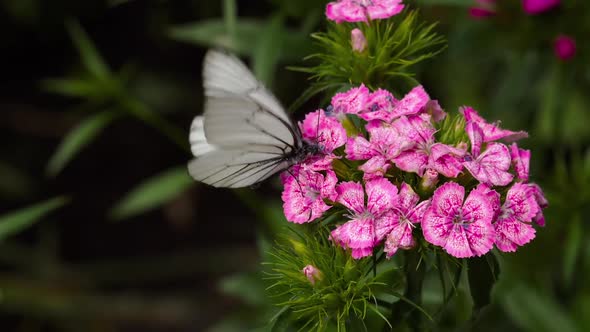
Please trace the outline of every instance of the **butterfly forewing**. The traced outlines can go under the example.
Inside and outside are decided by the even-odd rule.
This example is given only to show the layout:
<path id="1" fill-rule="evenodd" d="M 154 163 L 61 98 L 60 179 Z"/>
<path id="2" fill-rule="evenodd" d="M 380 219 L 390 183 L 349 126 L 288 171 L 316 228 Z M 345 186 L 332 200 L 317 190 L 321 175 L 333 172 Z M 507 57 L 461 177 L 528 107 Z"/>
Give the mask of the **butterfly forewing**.
<path id="1" fill-rule="evenodd" d="M 217 51 L 209 51 L 205 58 L 203 74 L 206 100 L 204 115 L 202 121 L 197 117 L 193 122 L 190 135 L 191 149 L 196 158 L 189 163 L 189 173 L 197 180 L 218 187 L 244 187 L 261 181 L 291 165 L 294 155 L 300 151 L 302 146 L 301 135 L 277 100 L 254 76 L 243 63 L 233 56 Z"/>

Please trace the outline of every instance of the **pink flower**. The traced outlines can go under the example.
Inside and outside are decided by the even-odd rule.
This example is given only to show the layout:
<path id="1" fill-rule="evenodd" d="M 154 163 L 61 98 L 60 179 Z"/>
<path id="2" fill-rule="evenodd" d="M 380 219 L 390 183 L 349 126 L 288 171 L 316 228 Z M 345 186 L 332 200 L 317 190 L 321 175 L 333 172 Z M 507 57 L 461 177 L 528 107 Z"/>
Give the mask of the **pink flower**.
<path id="1" fill-rule="evenodd" d="M 496 0 L 476 0 L 477 4 L 474 6 L 470 7 L 469 12 L 471 16 L 476 19 L 482 19 L 487 18 L 496 14 Z"/>
<path id="2" fill-rule="evenodd" d="M 365 37 L 363 33 L 360 29 L 356 28 L 351 31 L 351 39 L 352 49 L 357 52 L 362 52 L 366 49 L 367 45 L 367 42 Z"/>
<path id="3" fill-rule="evenodd" d="M 422 219 L 422 228 L 425 239 L 432 244 L 440 246 L 451 255 L 460 258 L 479 256 L 485 254 L 492 249 L 495 236 L 492 221 L 494 214 L 493 207 L 489 197 L 489 193 L 482 190 L 473 189 L 464 202 L 465 189 L 457 183 L 447 182 L 436 190 L 432 199 L 432 203 Z"/>
<path id="4" fill-rule="evenodd" d="M 390 123 L 397 118 L 404 115 L 412 115 L 417 114 L 425 110 L 431 99 L 422 86 L 417 86 L 404 96 L 402 100 L 396 100 L 388 91 L 380 89 L 371 94 L 367 102 L 367 106 L 364 112 L 360 112 L 359 116 L 367 121 L 380 120 Z M 429 109 L 433 110 L 437 118 L 440 118 L 441 107 L 436 108 L 436 104 L 431 104 Z"/>
<path id="5" fill-rule="evenodd" d="M 284 213 L 288 221 L 300 224 L 310 222 L 322 216 L 324 212 L 332 207 L 323 202 L 326 200 L 334 201 L 337 195 L 335 190 L 337 178 L 334 172 L 330 170 L 326 171 L 326 175 L 299 167 L 294 167 L 291 171 L 282 173 L 284 189 L 282 193 L 283 207 Z"/>
<path id="6" fill-rule="evenodd" d="M 576 41 L 572 37 L 565 35 L 560 35 L 555 39 L 554 44 L 554 50 L 555 56 L 564 61 L 568 61 L 575 57 L 576 53 Z"/>
<path id="7" fill-rule="evenodd" d="M 447 177 L 456 177 L 461 171 L 463 167 L 461 158 L 465 155 L 465 151 L 440 143 L 435 143 L 434 134 L 435 130 L 430 120 L 430 115 L 426 114 L 421 114 L 420 116 L 402 117 L 395 121 L 392 126 L 404 137 L 410 142 L 414 143 L 411 149 L 401 152 L 398 156 L 394 158 L 394 162 L 399 169 L 409 172 L 414 172 L 423 177 L 425 169 L 430 168 Z"/>
<path id="8" fill-rule="evenodd" d="M 327 116 L 324 111 L 320 109 L 314 112 L 307 114 L 305 118 L 299 125 L 304 139 L 309 143 L 317 145 L 319 153 L 311 157 L 304 162 L 304 166 L 314 170 L 323 170 L 330 169 L 332 160 L 337 158 L 332 152 L 346 143 L 347 138 L 346 131 L 340 122 L 335 118 Z"/>
<path id="9" fill-rule="evenodd" d="M 482 183 L 498 186 L 503 186 L 508 184 L 513 180 L 513 175 L 508 172 L 511 162 L 510 153 L 508 149 L 504 144 L 492 142 L 487 144 L 485 151 L 480 154 L 483 138 L 483 131 L 475 122 L 468 122 L 466 126 L 466 130 L 471 142 L 471 155 L 465 155 L 463 164 L 466 169 L 478 180 Z"/>
<path id="10" fill-rule="evenodd" d="M 358 22 L 362 21 L 367 22 L 368 19 L 374 20 L 379 19 L 385 19 L 400 13 L 404 7 L 401 0 L 339 0 L 339 1 L 327 3 L 326 12 L 326 16 L 331 20 L 340 23 L 344 21 L 349 22 Z"/>
<path id="11" fill-rule="evenodd" d="M 499 127 L 499 123 L 495 123 L 491 124 L 487 123 L 485 119 L 480 116 L 477 111 L 470 107 L 467 106 L 460 108 L 460 112 L 464 115 L 466 122 L 473 122 L 477 124 L 481 129 L 483 134 L 483 142 L 488 142 L 497 140 L 502 139 L 509 142 L 516 141 L 520 139 L 528 137 L 527 133 L 523 131 L 515 132 L 508 130 L 502 129 Z"/>
<path id="12" fill-rule="evenodd" d="M 349 114 L 357 114 L 360 112 L 365 110 L 367 106 L 367 102 L 370 94 L 369 89 L 364 86 L 364 84 L 360 84 L 362 85 L 356 88 L 352 88 L 346 92 L 342 93 L 337 93 L 331 100 L 332 112 L 338 115 Z"/>
<path id="13" fill-rule="evenodd" d="M 403 136 L 394 128 L 388 125 L 373 127 L 369 130 L 370 140 L 368 141 L 364 137 L 360 136 L 349 138 L 345 148 L 346 157 L 350 160 L 369 160 L 359 168 L 368 176 L 381 176 L 386 173 L 391 165 L 391 161 L 400 154 L 401 150 L 409 144 L 407 138 Z"/>
<path id="14" fill-rule="evenodd" d="M 535 236 L 535 230 L 531 224 L 532 219 L 538 214 L 540 208 L 535 198 L 535 190 L 531 186 L 520 183 L 515 183 L 510 189 L 507 194 L 505 202 L 497 219 L 494 225 L 496 233 L 495 243 L 499 250 L 506 252 L 514 252 L 520 246 L 522 246 L 531 241 Z"/>
<path id="15" fill-rule="evenodd" d="M 386 238 L 384 252 L 386 252 L 388 258 L 397 252 L 398 249 L 410 249 L 415 245 L 415 241 L 412 235 L 412 231 L 416 227 L 415 224 L 420 223 L 424 214 L 429 206 L 430 200 L 418 203 L 420 198 L 406 182 L 401 185 L 399 194 L 395 197 L 393 202 L 394 218 L 387 218 L 382 220 L 388 224 L 378 224 L 376 230 L 376 235 L 378 239 L 383 238 L 382 234 L 386 234 Z"/>
<path id="16" fill-rule="evenodd" d="M 304 267 L 302 271 L 311 284 L 313 285 L 318 281 L 320 280 L 322 276 L 321 271 L 312 265 L 308 265 Z"/>
<path id="17" fill-rule="evenodd" d="M 356 259 L 372 255 L 373 247 L 382 239 L 377 236 L 376 229 L 376 225 L 388 225 L 394 223 L 389 219 L 396 218 L 391 209 L 398 192 L 397 187 L 384 178 L 369 181 L 365 184 L 365 188 L 367 196 L 366 206 L 365 203 L 365 194 L 361 184 L 354 182 L 344 182 L 337 186 L 336 190 L 338 194 L 337 201 L 346 207 L 349 211 L 351 220 L 333 230 L 331 234 L 333 241 L 343 247 L 352 249 L 352 256 Z"/>
<path id="18" fill-rule="evenodd" d="M 510 153 L 512 160 L 518 179 L 522 181 L 528 181 L 529 175 L 529 165 L 531 153 L 530 150 L 526 150 L 518 148 L 517 144 L 513 143 L 510 147 Z"/>
<path id="19" fill-rule="evenodd" d="M 561 4 L 561 0 L 522 0 L 523 9 L 527 14 L 532 15 L 538 14 L 549 10 Z"/>
<path id="20" fill-rule="evenodd" d="M 540 208 L 539 207 L 539 211 L 537 214 L 533 219 L 538 226 L 544 227 L 545 225 L 545 218 L 543 212 L 541 211 L 547 207 L 548 207 L 548 200 L 546 199 L 542 190 L 537 184 L 531 183 L 533 184 L 529 184 L 533 191 L 535 199 Z"/>

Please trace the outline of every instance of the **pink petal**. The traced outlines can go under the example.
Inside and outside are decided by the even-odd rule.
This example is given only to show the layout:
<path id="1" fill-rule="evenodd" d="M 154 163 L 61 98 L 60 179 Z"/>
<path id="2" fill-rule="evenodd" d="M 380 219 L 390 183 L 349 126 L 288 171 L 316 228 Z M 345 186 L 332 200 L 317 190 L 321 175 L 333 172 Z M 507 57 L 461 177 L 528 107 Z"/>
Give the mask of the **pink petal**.
<path id="1" fill-rule="evenodd" d="M 463 168 L 462 158 L 465 154 L 464 150 L 456 148 L 440 143 L 435 143 L 430 148 L 429 166 L 431 167 L 439 173 L 447 177 L 455 178 L 460 174 Z"/>
<path id="2" fill-rule="evenodd" d="M 409 213 L 416 205 L 419 202 L 420 198 L 414 191 L 411 186 L 404 182 L 401 184 L 399 193 L 394 201 L 393 206 L 398 209 L 401 213 L 405 215 Z"/>
<path id="3" fill-rule="evenodd" d="M 421 223 L 426 212 L 430 206 L 431 204 L 431 199 L 424 201 L 421 202 L 406 214 L 406 216 L 410 222 L 415 223 Z"/>
<path id="4" fill-rule="evenodd" d="M 522 222 L 529 222 L 537 215 L 540 210 L 540 208 L 535 198 L 535 193 L 533 188 L 526 184 L 519 183 L 515 183 L 509 190 L 506 197 L 504 208 L 511 211 L 513 217 Z"/>
<path id="5" fill-rule="evenodd" d="M 413 228 L 410 224 L 406 223 L 401 223 L 394 226 L 392 230 L 387 237 L 384 248 L 384 252 L 386 252 L 388 258 L 392 256 L 399 248 L 404 249 L 409 249 L 413 247 L 415 243 L 412 233 Z"/>
<path id="6" fill-rule="evenodd" d="M 367 107 L 367 103 L 369 96 L 369 90 L 362 83 L 359 87 L 350 89 L 346 92 L 342 93 L 338 93 L 332 98 L 331 103 L 334 109 L 334 112 L 338 114 L 342 113 L 347 114 L 356 114 L 360 112 L 365 111 Z"/>
<path id="7" fill-rule="evenodd" d="M 404 115 L 411 115 L 416 114 L 423 110 L 426 105 L 430 100 L 429 96 L 421 85 L 414 88 L 401 100 L 396 104 L 394 109 L 392 113 L 393 118 L 395 118 Z"/>
<path id="8" fill-rule="evenodd" d="M 374 150 L 371 143 L 361 136 L 357 136 L 349 139 L 345 147 L 346 158 L 352 160 L 366 160 L 378 154 L 378 152 Z"/>
<path id="9" fill-rule="evenodd" d="M 483 131 L 477 123 L 473 122 L 467 122 L 465 130 L 470 140 L 471 144 L 471 153 L 473 157 L 477 158 L 480 154 L 481 148 L 483 141 Z"/>
<path id="10" fill-rule="evenodd" d="M 375 244 L 379 243 L 382 240 L 389 234 L 395 225 L 399 224 L 399 215 L 390 210 L 385 213 L 380 217 L 375 220 Z"/>
<path id="11" fill-rule="evenodd" d="M 371 20 L 380 19 L 386 19 L 399 13 L 403 10 L 404 6 L 405 5 L 401 4 L 402 0 L 373 0 L 371 5 L 367 6 L 367 11 Z"/>
<path id="12" fill-rule="evenodd" d="M 380 120 L 388 122 L 392 121 L 391 111 L 397 101 L 393 95 L 389 91 L 381 89 L 378 90 L 370 94 L 369 98 L 367 102 L 367 110 L 364 112 L 359 114 L 359 117 L 367 121 Z"/>
<path id="13" fill-rule="evenodd" d="M 408 143 L 407 138 L 401 135 L 396 129 L 392 127 L 387 125 L 372 128 L 369 132 L 370 136 L 370 142 L 372 147 L 374 151 L 379 151 L 382 156 L 390 160 L 398 155 L 405 148 Z"/>
<path id="14" fill-rule="evenodd" d="M 465 189 L 460 185 L 454 182 L 447 182 L 438 188 L 434 193 L 431 206 L 437 216 L 449 216 L 453 218 L 460 212 L 465 194 Z"/>
<path id="15" fill-rule="evenodd" d="M 467 221 L 473 223 L 477 222 L 481 222 L 485 224 L 491 224 L 492 221 L 495 215 L 494 207 L 493 206 L 494 202 L 490 198 L 489 194 L 480 190 L 475 189 L 470 192 L 463 205 L 462 210 L 463 221 Z"/>
<path id="16" fill-rule="evenodd" d="M 425 108 L 425 112 L 430 115 L 435 122 L 439 122 L 446 118 L 447 114 L 447 113 L 442 109 L 437 100 L 431 100 L 426 104 Z"/>
<path id="17" fill-rule="evenodd" d="M 397 167 L 402 170 L 408 172 L 412 172 L 422 176 L 428 164 L 429 156 L 423 150 L 413 149 L 401 153 L 396 157 L 393 160 Z"/>
<path id="18" fill-rule="evenodd" d="M 376 176 L 382 177 L 387 171 L 391 166 L 384 157 L 380 156 L 375 156 L 370 159 L 365 163 L 358 168 L 365 173 L 365 175 L 369 175 L 369 178 Z"/>
<path id="19" fill-rule="evenodd" d="M 479 256 L 483 255 L 490 251 L 493 247 L 495 236 L 493 225 L 489 222 L 485 222 L 481 220 L 465 225 L 464 229 L 471 249 L 475 256 Z"/>
<path id="20" fill-rule="evenodd" d="M 356 248 L 352 249 L 351 254 L 351 256 L 355 259 L 360 259 L 365 257 L 372 256 L 373 251 L 373 247 L 368 247 L 366 248 Z"/>
<path id="21" fill-rule="evenodd" d="M 490 184 L 496 186 L 504 186 L 510 183 L 513 179 L 513 175 L 507 172 L 510 166 L 510 156 L 508 148 L 504 145 L 500 143 L 489 143 L 487 148 L 476 160 L 464 162 L 464 167 L 468 169 L 471 174 L 478 180 L 483 183 Z"/>
<path id="22" fill-rule="evenodd" d="M 519 149 L 516 143 L 513 143 L 510 148 L 510 152 L 512 160 L 518 179 L 522 181 L 528 181 L 529 175 L 529 166 L 531 153 L 530 150 Z"/>
<path id="23" fill-rule="evenodd" d="M 511 242 L 515 245 L 522 246 L 528 243 L 535 238 L 535 229 L 529 224 L 520 222 L 513 218 L 509 217 L 504 219 L 499 219 L 494 226 L 495 226 L 495 231 L 500 236 L 496 238 L 496 245 L 501 251 L 506 251 L 502 249 L 508 249 L 508 251 L 512 251 L 513 247 L 508 244 Z"/>
<path id="24" fill-rule="evenodd" d="M 328 170 L 326 173 L 325 177 L 320 189 L 320 194 L 322 198 L 325 198 L 330 200 L 331 201 L 335 201 L 338 195 L 335 188 L 338 181 L 337 177 L 334 171 Z"/>
<path id="25" fill-rule="evenodd" d="M 473 190 L 479 192 L 486 197 L 487 200 L 492 208 L 494 215 L 494 219 L 500 211 L 501 205 L 500 194 L 494 190 L 490 188 L 490 186 L 486 184 L 480 184 Z"/>
<path id="26" fill-rule="evenodd" d="M 403 116 L 392 123 L 392 127 L 399 133 L 399 135 L 412 144 L 407 144 L 406 149 L 417 145 L 426 145 L 430 146 L 434 141 L 434 137 L 435 129 L 430 121 L 430 116 L 427 114 L 422 114 L 419 116 L 411 116 L 409 117 Z"/>
<path id="27" fill-rule="evenodd" d="M 367 209 L 375 216 L 379 216 L 391 209 L 398 192 L 397 187 L 388 180 L 384 178 L 374 180 L 370 181 L 365 184 L 365 187 L 367 195 Z"/>
<path id="28" fill-rule="evenodd" d="M 369 248 L 373 249 L 375 234 L 373 220 L 369 219 L 355 219 L 357 220 L 352 220 L 336 228 L 332 233 L 332 238 L 339 244 L 345 248 L 358 249 Z"/>
<path id="29" fill-rule="evenodd" d="M 471 250 L 466 232 L 464 230 L 463 226 L 457 224 L 453 226 L 452 230 L 449 235 L 446 242 L 443 247 L 445 251 L 446 251 L 451 255 L 458 258 L 462 258 L 471 257 L 476 254 Z"/>
<path id="30" fill-rule="evenodd" d="M 304 120 L 300 124 L 303 138 L 309 141 L 316 143 L 320 146 L 323 153 L 330 154 L 335 149 L 345 144 L 347 139 L 346 131 L 340 122 L 336 118 L 327 116 L 323 110 L 317 110 L 317 111 L 307 114 Z"/>
<path id="31" fill-rule="evenodd" d="M 453 216 L 440 215 L 435 213 L 435 207 L 431 205 L 427 210 L 424 215 L 421 224 L 424 237 L 429 243 L 440 246 L 444 246 L 445 245 L 453 227 Z"/>
<path id="32" fill-rule="evenodd" d="M 481 128 L 483 135 L 483 142 L 487 142 L 494 141 L 501 139 L 510 142 L 518 140 L 524 138 L 529 137 L 527 133 L 523 131 L 516 132 L 508 130 L 501 129 L 497 124 L 490 124 L 477 113 L 473 108 L 469 107 L 462 107 L 459 111 L 463 113 L 467 123 L 472 122 L 476 123 Z"/>
<path id="33" fill-rule="evenodd" d="M 320 217 L 326 211 L 331 207 L 324 202 L 320 192 L 324 185 L 324 176 L 319 173 L 306 170 L 296 170 L 296 176 L 286 177 L 283 179 L 284 185 L 284 190 L 282 194 L 284 212 L 287 220 L 296 223 L 304 223 L 312 221 Z"/>
<path id="34" fill-rule="evenodd" d="M 338 195 L 337 201 L 346 207 L 351 211 L 355 212 L 359 214 L 364 212 L 365 208 L 364 203 L 364 192 L 361 184 L 354 182 L 343 182 L 336 187 L 336 191 Z"/>

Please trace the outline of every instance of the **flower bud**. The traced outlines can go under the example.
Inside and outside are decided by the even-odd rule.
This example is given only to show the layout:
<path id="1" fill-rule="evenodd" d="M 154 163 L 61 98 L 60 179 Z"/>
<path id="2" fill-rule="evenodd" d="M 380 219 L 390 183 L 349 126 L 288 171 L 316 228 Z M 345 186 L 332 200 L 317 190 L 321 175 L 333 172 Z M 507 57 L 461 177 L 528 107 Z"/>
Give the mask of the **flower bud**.
<path id="1" fill-rule="evenodd" d="M 366 48 L 367 46 L 367 42 L 365 37 L 363 33 L 360 29 L 356 28 L 351 31 L 351 41 L 353 50 L 357 52 L 363 52 Z"/>
<path id="2" fill-rule="evenodd" d="M 575 56 L 576 52 L 576 41 L 572 37 L 565 35 L 560 35 L 555 39 L 554 44 L 554 50 L 555 56 L 561 60 L 566 61 L 570 60 Z"/>
<path id="3" fill-rule="evenodd" d="M 322 279 L 322 275 L 321 271 L 312 265 L 308 265 L 304 267 L 302 271 L 313 286 L 316 282 L 321 280 Z"/>
<path id="4" fill-rule="evenodd" d="M 435 187 L 439 180 L 437 171 L 433 169 L 427 169 L 424 174 L 422 178 L 420 183 L 420 187 L 421 191 L 425 192 L 429 192 L 433 191 Z"/>
<path id="5" fill-rule="evenodd" d="M 294 251 L 298 256 L 303 257 L 309 257 L 310 253 L 311 254 L 307 247 L 302 243 L 298 241 L 291 239 L 288 240 L 290 241 Z"/>

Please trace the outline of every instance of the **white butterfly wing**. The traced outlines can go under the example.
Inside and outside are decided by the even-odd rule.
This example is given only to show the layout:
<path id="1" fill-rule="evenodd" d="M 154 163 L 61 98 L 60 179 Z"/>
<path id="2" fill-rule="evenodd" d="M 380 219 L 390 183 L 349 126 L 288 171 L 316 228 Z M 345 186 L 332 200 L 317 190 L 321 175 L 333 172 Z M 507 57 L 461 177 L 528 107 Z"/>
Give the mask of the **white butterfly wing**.
<path id="1" fill-rule="evenodd" d="M 276 99 L 254 76 L 242 62 L 234 56 L 217 51 L 209 51 L 205 58 L 203 75 L 206 100 L 204 116 L 205 116 L 204 124 L 207 140 L 212 144 L 231 148 L 248 144 L 270 145 L 284 148 L 286 154 L 301 145 L 298 130 L 293 124 L 281 105 Z"/>
<path id="2" fill-rule="evenodd" d="M 209 51 L 205 57 L 203 74 L 206 100 L 204 116 L 195 118 L 191 126 L 190 138 L 191 150 L 196 157 L 188 164 L 189 174 L 198 181 L 218 187 L 238 188 L 248 186 L 261 181 L 290 166 L 288 156 L 301 146 L 300 134 L 278 101 L 254 76 L 240 60 L 233 56 L 216 51 Z"/>

